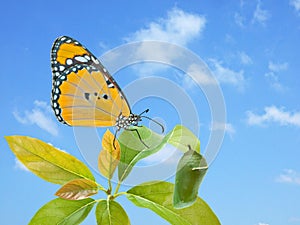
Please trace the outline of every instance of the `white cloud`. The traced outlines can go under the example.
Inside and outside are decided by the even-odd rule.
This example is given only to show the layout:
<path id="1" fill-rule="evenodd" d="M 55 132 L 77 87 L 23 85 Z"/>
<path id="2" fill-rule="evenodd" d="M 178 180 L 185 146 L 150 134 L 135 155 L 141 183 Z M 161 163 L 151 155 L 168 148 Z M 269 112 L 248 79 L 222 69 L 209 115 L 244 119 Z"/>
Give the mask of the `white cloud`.
<path id="1" fill-rule="evenodd" d="M 65 153 L 68 153 L 66 150 L 59 148 L 53 145 L 53 144 L 49 142 L 46 144 L 48 144 L 56 148 L 56 149 L 61 151 Z"/>
<path id="2" fill-rule="evenodd" d="M 236 131 L 232 124 L 230 123 L 221 123 L 215 122 L 212 126 L 211 124 L 210 130 L 225 130 L 226 133 L 229 134 L 229 135 L 232 139 L 233 135 L 237 132 Z"/>
<path id="3" fill-rule="evenodd" d="M 23 171 L 29 172 L 29 171 L 27 167 L 25 167 L 25 165 L 16 158 L 15 159 L 15 168 Z"/>
<path id="4" fill-rule="evenodd" d="M 141 160 L 141 162 L 143 162 L 148 165 L 159 164 L 157 163 L 172 164 L 176 164 L 181 156 L 182 155 L 180 151 L 177 150 L 174 146 L 167 144 L 166 146 L 159 151 L 154 154 L 147 157 Z"/>
<path id="5" fill-rule="evenodd" d="M 53 121 L 51 117 L 52 111 L 51 107 L 45 102 L 36 100 L 35 102 L 34 100 L 34 105 L 33 109 L 29 111 L 27 109 L 21 116 L 18 111 L 14 111 L 13 114 L 16 120 L 22 124 L 27 125 L 31 125 L 35 124 L 36 125 L 42 129 L 55 136 L 58 135 L 58 129 L 57 124 Z"/>
<path id="6" fill-rule="evenodd" d="M 294 7 L 297 12 L 299 12 L 300 10 L 300 0 L 290 0 L 290 5 Z"/>
<path id="7" fill-rule="evenodd" d="M 239 71 L 238 72 L 225 67 L 221 64 L 223 63 L 214 59 L 211 59 L 210 61 L 212 66 L 212 70 L 216 77 L 220 83 L 229 84 L 233 85 L 239 88 L 239 89 L 243 89 L 245 84 L 244 72 L 243 70 Z"/>
<path id="8" fill-rule="evenodd" d="M 256 23 L 256 22 L 261 24 L 264 25 L 265 23 L 271 16 L 270 12 L 261 8 L 261 1 L 259 0 L 256 6 L 256 8 L 253 15 L 252 22 L 252 23 Z"/>
<path id="9" fill-rule="evenodd" d="M 258 223 L 258 225 L 268 225 L 270 224 L 264 223 Z"/>
<path id="10" fill-rule="evenodd" d="M 288 64 L 287 62 L 283 63 L 275 63 L 271 61 L 270 61 L 268 66 L 269 70 L 273 71 L 274 72 L 278 72 L 283 71 L 288 69 Z"/>
<path id="11" fill-rule="evenodd" d="M 282 126 L 292 125 L 293 126 L 300 127 L 300 112 L 293 112 L 285 111 L 284 108 L 279 108 L 275 106 L 264 107 L 264 113 L 260 115 L 256 114 L 251 111 L 247 111 L 246 113 L 247 117 L 247 123 L 250 125 L 264 125 L 267 123 L 277 123 Z"/>
<path id="12" fill-rule="evenodd" d="M 182 57 L 178 51 L 178 47 L 170 44 L 175 44 L 181 46 L 187 46 L 192 41 L 201 36 L 202 33 L 205 27 L 206 21 L 205 17 L 200 15 L 186 12 L 178 8 L 174 8 L 167 12 L 166 18 L 161 18 L 149 23 L 146 27 L 139 30 L 124 39 L 128 42 L 144 41 L 137 48 L 134 53 L 135 54 L 129 56 L 134 61 L 137 59 L 142 59 L 146 61 L 149 60 L 156 59 L 156 63 L 150 63 L 135 65 L 134 68 L 139 75 L 140 76 L 144 76 L 165 70 L 167 67 L 157 63 L 162 62 L 165 64 L 174 63 L 178 57 Z M 146 41 L 155 41 L 155 43 L 151 43 Z M 167 45 L 163 42 L 171 43 Z"/>
<path id="13" fill-rule="evenodd" d="M 245 21 L 246 23 L 245 19 L 246 20 L 241 14 L 237 13 L 235 13 L 234 16 L 234 20 L 237 25 L 243 28 L 245 27 Z"/>
<path id="14" fill-rule="evenodd" d="M 269 72 L 265 73 L 265 77 L 268 82 L 273 89 L 279 92 L 282 92 L 286 90 L 287 88 L 285 87 L 280 83 L 278 73 L 284 71 L 288 69 L 288 64 L 287 62 L 281 63 L 275 63 L 271 61 L 270 61 L 268 65 Z"/>
<path id="15" fill-rule="evenodd" d="M 204 68 L 197 64 L 191 64 L 188 69 L 187 72 L 189 75 L 189 76 L 193 77 L 195 82 L 202 85 L 215 85 L 217 82 L 217 80 L 213 78 L 211 74 L 208 74 L 206 68 Z M 184 78 L 184 82 L 186 82 L 189 80 L 185 79 Z M 186 76 L 187 78 L 187 75 Z"/>
<path id="16" fill-rule="evenodd" d="M 273 89 L 279 92 L 284 92 L 286 89 L 287 88 L 283 86 L 279 81 L 279 77 L 275 73 L 271 71 L 272 72 L 269 72 L 265 74 L 265 79 L 266 77 L 267 81 L 271 87 Z"/>
<path id="17" fill-rule="evenodd" d="M 284 183 L 288 183 L 293 184 L 300 185 L 300 173 L 295 171 L 295 170 L 290 169 L 286 169 L 276 178 L 276 182 Z"/>
<path id="18" fill-rule="evenodd" d="M 249 65 L 253 63 L 253 62 L 250 56 L 248 55 L 244 52 L 239 52 L 238 54 L 240 58 L 241 63 L 245 65 Z"/>
<path id="19" fill-rule="evenodd" d="M 189 42 L 195 38 L 199 36 L 205 27 L 206 21 L 205 17 L 195 14 L 189 13 L 177 8 L 173 8 L 173 9 L 169 11 L 166 18 L 161 18 L 154 22 L 149 23 L 147 27 L 137 31 L 132 35 L 126 39 L 128 42 L 133 41 L 139 41 L 152 40 L 163 41 L 185 46 Z"/>

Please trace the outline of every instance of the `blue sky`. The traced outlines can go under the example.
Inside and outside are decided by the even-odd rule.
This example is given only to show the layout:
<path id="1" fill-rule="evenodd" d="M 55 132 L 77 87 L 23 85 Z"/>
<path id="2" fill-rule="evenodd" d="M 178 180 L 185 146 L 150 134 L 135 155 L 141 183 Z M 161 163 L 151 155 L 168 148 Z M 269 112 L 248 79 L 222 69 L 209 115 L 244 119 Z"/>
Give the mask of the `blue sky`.
<path id="1" fill-rule="evenodd" d="M 51 75 L 49 54 L 53 42 L 58 36 L 68 35 L 80 41 L 101 59 L 101 55 L 113 48 L 133 41 L 156 40 L 173 43 L 188 49 L 198 55 L 208 66 L 219 82 L 225 100 L 227 116 L 225 137 L 218 155 L 211 165 L 200 190 L 200 196 L 210 205 L 224 225 L 300 225 L 300 166 L 299 161 L 300 127 L 299 80 L 300 34 L 300 0 L 276 1 L 232 1 L 136 1 L 126 2 L 108 1 L 72 2 L 50 1 L 30 1 L 24 2 L 11 0 L 3 3 L 0 23 L 3 31 L 0 40 L 2 52 L 0 56 L 1 68 L 0 76 L 2 85 L 0 92 L 1 112 L 1 136 L 18 134 L 35 137 L 67 151 L 84 161 L 83 157 L 76 144 L 73 129 L 57 122 L 50 108 Z M 0 162 L 2 182 L 0 190 L 2 200 L 0 206 L 2 224 L 26 224 L 38 209 L 52 198 L 58 186 L 46 182 L 26 171 L 17 161 L 3 138 L 0 142 L 1 153 Z M 133 66 L 120 71 L 114 75 L 122 88 L 139 78 L 153 75 L 175 81 L 196 102 L 199 119 L 201 145 L 204 150 L 212 130 L 209 106 L 203 93 L 185 77 L 183 72 L 149 65 Z M 148 98 L 133 106 L 134 111 L 138 112 L 148 107 L 152 108 L 149 116 L 161 118 L 168 129 L 180 122 L 173 106 L 153 98 Z M 120 199 L 133 224 L 168 224 L 153 213 L 145 209 L 137 208 L 125 199 Z M 204 84 L 208 82 L 207 78 L 196 72 L 198 83 Z M 83 224 L 95 224 L 95 217 L 91 214 Z M 98 175 L 97 179 L 100 183 L 105 181 Z M 106 130 L 99 128 L 99 134 Z M 156 160 L 164 154 L 152 159 Z"/>

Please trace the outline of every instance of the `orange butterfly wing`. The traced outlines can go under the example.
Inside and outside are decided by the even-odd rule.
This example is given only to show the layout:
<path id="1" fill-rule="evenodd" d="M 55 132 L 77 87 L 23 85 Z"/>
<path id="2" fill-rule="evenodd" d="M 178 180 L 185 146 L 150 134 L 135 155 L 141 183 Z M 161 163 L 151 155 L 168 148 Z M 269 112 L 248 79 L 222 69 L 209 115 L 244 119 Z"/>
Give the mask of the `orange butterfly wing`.
<path id="1" fill-rule="evenodd" d="M 53 76 L 52 99 L 52 107 L 59 121 L 72 126 L 111 126 L 115 125 L 117 117 L 121 114 L 127 117 L 130 115 L 131 111 L 125 96 L 116 82 L 95 56 L 77 41 L 69 37 L 64 36 L 59 38 L 54 42 L 51 53 L 51 64 Z"/>

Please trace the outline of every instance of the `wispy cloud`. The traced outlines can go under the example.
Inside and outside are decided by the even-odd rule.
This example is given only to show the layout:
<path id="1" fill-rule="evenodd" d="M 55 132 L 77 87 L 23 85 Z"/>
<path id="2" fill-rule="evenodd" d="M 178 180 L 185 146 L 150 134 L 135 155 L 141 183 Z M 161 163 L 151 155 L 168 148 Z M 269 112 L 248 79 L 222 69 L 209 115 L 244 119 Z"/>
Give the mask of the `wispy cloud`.
<path id="1" fill-rule="evenodd" d="M 139 41 L 152 40 L 163 41 L 185 46 L 186 45 L 195 38 L 199 36 L 205 28 L 206 20 L 204 16 L 199 15 L 186 12 L 178 8 L 174 8 L 168 12 L 166 18 L 160 18 L 153 22 L 149 23 L 146 27 L 139 30 L 130 36 L 125 39 L 129 42 L 132 41 Z"/>
<path id="2" fill-rule="evenodd" d="M 293 8 L 294 6 L 294 9 L 298 12 L 300 12 L 300 0 L 290 0 L 290 4 Z"/>
<path id="3" fill-rule="evenodd" d="M 211 131 L 216 130 L 224 130 L 232 139 L 233 135 L 237 132 L 236 131 L 234 127 L 231 123 L 221 123 L 215 122 L 214 124 L 210 126 L 210 129 Z"/>
<path id="4" fill-rule="evenodd" d="M 236 24 L 242 28 L 246 27 L 245 26 L 246 21 L 245 17 L 243 17 L 240 13 L 236 12 L 234 15 L 234 20 Z"/>
<path id="5" fill-rule="evenodd" d="M 265 77 L 271 88 L 279 92 L 283 92 L 287 89 L 280 83 L 278 75 L 271 71 L 266 73 L 265 72 Z"/>
<path id="6" fill-rule="evenodd" d="M 265 77 L 267 81 L 274 90 L 281 92 L 285 91 L 287 88 L 280 83 L 279 78 L 278 72 L 279 73 L 288 69 L 288 64 L 287 62 L 281 63 L 275 63 L 271 61 L 270 61 L 268 65 L 269 72 L 265 73 Z"/>
<path id="7" fill-rule="evenodd" d="M 24 167 L 26 166 L 22 163 L 16 158 L 15 159 L 15 169 L 21 170 L 24 171 L 28 172 L 30 171 L 26 168 L 28 167 Z"/>
<path id="8" fill-rule="evenodd" d="M 222 62 L 219 61 L 214 59 L 209 59 L 211 67 L 212 65 L 212 70 L 216 77 L 220 83 L 229 84 L 235 86 L 243 91 L 245 83 L 244 72 L 243 70 L 239 71 L 235 71 L 222 65 Z"/>
<path id="9" fill-rule="evenodd" d="M 264 25 L 265 25 L 266 22 L 269 18 L 270 20 L 271 15 L 270 12 L 264 9 L 262 9 L 261 2 L 260 0 L 259 0 L 256 6 L 256 8 L 253 14 L 252 23 L 258 23 Z"/>
<path id="10" fill-rule="evenodd" d="M 58 135 L 58 129 L 57 125 L 53 120 L 51 117 L 52 111 L 51 107 L 45 102 L 36 100 L 35 102 L 34 100 L 34 105 L 33 109 L 29 110 L 25 110 L 23 114 L 16 110 L 12 112 L 16 120 L 22 124 L 27 125 L 36 125 L 42 129 L 55 136 Z"/>
<path id="11" fill-rule="evenodd" d="M 289 169 L 285 169 L 275 180 L 276 182 L 285 183 L 300 185 L 300 173 L 295 171 L 296 170 Z"/>
<path id="12" fill-rule="evenodd" d="M 270 225 L 267 223 L 260 223 L 262 222 L 258 223 L 258 225 Z"/>
<path id="13" fill-rule="evenodd" d="M 197 64 L 191 64 L 188 69 L 187 73 L 192 77 L 193 77 L 198 84 L 205 85 L 215 85 L 217 81 L 209 74 L 207 74 L 207 72 L 206 68 L 204 68 Z M 186 82 L 189 80 L 183 79 L 184 83 L 186 80 Z M 187 77 L 186 74 L 185 77 Z"/>
<path id="14" fill-rule="evenodd" d="M 268 66 L 269 70 L 273 71 L 274 72 L 280 72 L 288 69 L 288 64 L 287 62 L 281 63 L 275 63 L 271 61 L 270 61 Z"/>
<path id="15" fill-rule="evenodd" d="M 253 64 L 253 62 L 250 56 L 248 55 L 244 52 L 239 52 L 238 55 L 242 64 L 247 65 Z"/>
<path id="16" fill-rule="evenodd" d="M 300 127 L 300 112 L 294 112 L 286 111 L 283 107 L 279 108 L 275 106 L 264 107 L 264 113 L 259 115 L 251 111 L 247 111 L 246 113 L 247 119 L 247 123 L 250 125 L 265 125 L 269 123 L 276 123 L 282 126 L 286 126 L 289 125 L 293 126 Z"/>

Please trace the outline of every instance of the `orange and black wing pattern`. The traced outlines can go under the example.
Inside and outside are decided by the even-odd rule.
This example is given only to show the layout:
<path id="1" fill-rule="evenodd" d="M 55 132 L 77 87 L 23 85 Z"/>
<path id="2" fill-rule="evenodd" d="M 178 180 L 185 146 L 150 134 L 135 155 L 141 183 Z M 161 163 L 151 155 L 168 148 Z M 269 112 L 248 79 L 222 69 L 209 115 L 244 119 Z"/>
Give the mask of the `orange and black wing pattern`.
<path id="1" fill-rule="evenodd" d="M 63 36 L 56 39 L 51 50 L 51 65 L 53 77 L 52 80 L 52 93 L 51 104 L 57 118 L 61 122 L 73 126 L 114 126 L 116 122 L 117 117 L 121 114 L 127 117 L 131 114 L 130 107 L 122 91 L 116 82 L 96 57 L 88 50 L 77 41 L 67 36 Z"/>

